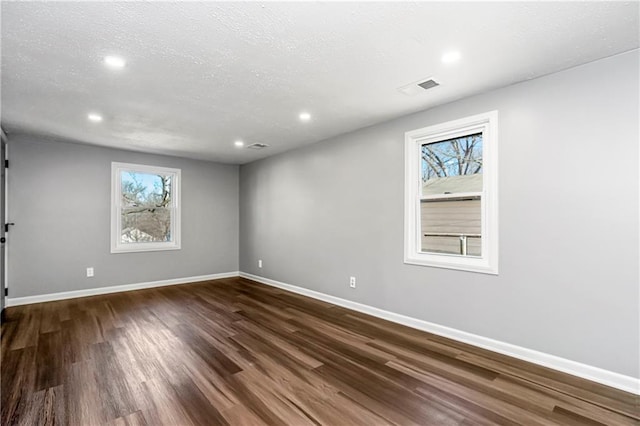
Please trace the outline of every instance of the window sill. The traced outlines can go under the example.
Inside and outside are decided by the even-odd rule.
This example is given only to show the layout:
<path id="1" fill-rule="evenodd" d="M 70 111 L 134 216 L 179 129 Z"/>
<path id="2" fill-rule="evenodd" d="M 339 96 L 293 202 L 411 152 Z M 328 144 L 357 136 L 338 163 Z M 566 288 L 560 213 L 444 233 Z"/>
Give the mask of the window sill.
<path id="1" fill-rule="evenodd" d="M 139 244 L 135 244 L 135 246 L 119 246 L 111 248 L 111 254 L 125 253 L 146 252 L 163 251 L 176 250 L 180 250 L 181 246 L 177 244 L 173 243 L 167 244 L 148 244 L 143 243 Z"/>
<path id="2" fill-rule="evenodd" d="M 498 275 L 498 269 L 497 265 L 492 265 L 487 259 L 481 258 L 462 257 L 457 255 L 437 254 L 417 254 L 414 256 L 405 256 L 404 263 L 412 265 L 432 267 L 456 270 L 470 272 L 494 275 Z"/>

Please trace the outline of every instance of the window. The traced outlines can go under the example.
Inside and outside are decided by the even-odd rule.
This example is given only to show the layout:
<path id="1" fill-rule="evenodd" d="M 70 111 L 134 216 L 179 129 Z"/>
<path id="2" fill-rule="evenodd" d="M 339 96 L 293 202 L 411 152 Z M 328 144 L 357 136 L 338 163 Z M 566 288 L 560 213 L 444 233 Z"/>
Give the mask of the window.
<path id="1" fill-rule="evenodd" d="M 180 249 L 180 170 L 168 168 L 113 162 L 112 168 L 111 253 L 168 250 Z"/>
<path id="2" fill-rule="evenodd" d="M 497 131 L 498 112 L 494 111 L 412 131 L 405 133 L 405 263 L 494 274 L 498 273 L 498 256 Z"/>

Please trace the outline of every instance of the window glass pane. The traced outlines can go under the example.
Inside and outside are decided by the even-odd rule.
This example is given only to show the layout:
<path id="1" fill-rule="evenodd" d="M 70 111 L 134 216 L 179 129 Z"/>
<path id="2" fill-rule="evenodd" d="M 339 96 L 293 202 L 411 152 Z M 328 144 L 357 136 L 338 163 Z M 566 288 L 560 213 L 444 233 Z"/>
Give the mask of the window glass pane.
<path id="1" fill-rule="evenodd" d="M 172 208 L 172 175 L 160 175 L 128 171 L 121 173 L 122 208 L 121 213 L 121 243 L 152 242 L 172 242 L 171 230 Z"/>
<path id="2" fill-rule="evenodd" d="M 451 194 L 469 192 L 481 192 L 483 187 L 482 176 L 482 168 L 483 164 L 482 157 L 483 152 L 482 148 L 483 136 L 481 132 L 469 135 L 433 143 L 423 144 L 421 148 L 421 155 L 422 195 Z"/>
<path id="3" fill-rule="evenodd" d="M 420 202 L 421 218 L 421 252 L 441 253 L 474 256 L 481 256 L 481 199 L 477 197 L 449 200 L 424 200 Z"/>

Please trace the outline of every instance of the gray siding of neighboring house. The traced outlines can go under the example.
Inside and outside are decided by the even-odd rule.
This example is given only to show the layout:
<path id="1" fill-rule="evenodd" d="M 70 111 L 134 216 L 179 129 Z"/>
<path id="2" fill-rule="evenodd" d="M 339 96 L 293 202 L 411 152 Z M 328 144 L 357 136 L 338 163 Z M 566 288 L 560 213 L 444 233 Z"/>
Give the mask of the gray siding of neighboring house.
<path id="1" fill-rule="evenodd" d="M 481 256 L 481 201 L 479 197 L 474 199 L 440 200 L 422 200 L 421 205 L 421 248 L 423 252 L 431 252 L 457 254 L 463 254 L 462 245 L 466 246 L 466 255 Z M 471 174 L 473 175 L 450 176 L 430 179 L 425 182 L 422 189 L 422 195 L 453 194 L 481 192 L 483 188 L 483 173 Z M 463 234 L 466 238 L 466 243 L 460 239 Z M 452 235 L 432 235 L 434 234 L 454 234 Z"/>
<path id="2" fill-rule="evenodd" d="M 474 236 L 481 234 L 481 200 L 476 198 L 471 200 L 433 201 L 421 203 L 421 229 L 422 251 L 461 254 L 460 241 L 460 236 L 437 236 L 424 234 L 461 234 L 467 236 L 467 255 L 477 256 L 481 255 L 481 238 Z"/>

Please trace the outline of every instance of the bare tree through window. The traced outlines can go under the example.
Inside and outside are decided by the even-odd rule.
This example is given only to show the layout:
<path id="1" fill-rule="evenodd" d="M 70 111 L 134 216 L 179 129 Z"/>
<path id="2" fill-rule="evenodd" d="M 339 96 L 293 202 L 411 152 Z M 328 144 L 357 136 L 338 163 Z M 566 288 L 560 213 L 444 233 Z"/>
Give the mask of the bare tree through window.
<path id="1" fill-rule="evenodd" d="M 139 172 L 123 171 L 121 175 L 121 201 L 122 209 L 121 242 L 127 243 L 132 242 L 166 242 L 171 241 L 171 234 L 172 176 L 158 175 Z"/>
<path id="2" fill-rule="evenodd" d="M 430 179 L 451 176 L 471 175 L 473 174 L 482 173 L 482 133 L 475 134 L 439 142 L 422 145 L 422 178 L 424 183 Z"/>

